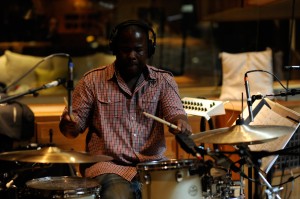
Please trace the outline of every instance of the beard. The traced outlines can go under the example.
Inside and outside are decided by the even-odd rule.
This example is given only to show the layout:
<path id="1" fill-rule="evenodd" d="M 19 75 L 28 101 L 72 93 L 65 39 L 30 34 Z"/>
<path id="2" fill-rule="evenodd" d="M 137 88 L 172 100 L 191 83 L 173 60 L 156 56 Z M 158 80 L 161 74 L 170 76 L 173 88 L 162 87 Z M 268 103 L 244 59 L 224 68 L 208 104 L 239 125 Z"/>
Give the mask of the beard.
<path id="1" fill-rule="evenodd" d="M 118 63 L 116 63 L 116 68 L 122 77 L 123 79 L 128 80 L 132 78 L 140 76 L 142 74 L 146 67 L 146 64 L 142 64 L 137 62 L 128 62 L 124 63 L 124 61 L 122 64 Z"/>

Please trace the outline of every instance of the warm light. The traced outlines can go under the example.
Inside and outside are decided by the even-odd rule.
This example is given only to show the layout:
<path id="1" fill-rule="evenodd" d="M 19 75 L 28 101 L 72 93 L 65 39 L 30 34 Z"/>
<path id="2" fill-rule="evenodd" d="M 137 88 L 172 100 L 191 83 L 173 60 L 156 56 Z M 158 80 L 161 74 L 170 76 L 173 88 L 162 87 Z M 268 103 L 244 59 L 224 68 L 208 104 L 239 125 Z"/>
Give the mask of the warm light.
<path id="1" fill-rule="evenodd" d="M 89 43 L 93 42 L 94 40 L 95 42 L 95 37 L 92 35 L 90 35 L 86 37 L 86 41 Z"/>

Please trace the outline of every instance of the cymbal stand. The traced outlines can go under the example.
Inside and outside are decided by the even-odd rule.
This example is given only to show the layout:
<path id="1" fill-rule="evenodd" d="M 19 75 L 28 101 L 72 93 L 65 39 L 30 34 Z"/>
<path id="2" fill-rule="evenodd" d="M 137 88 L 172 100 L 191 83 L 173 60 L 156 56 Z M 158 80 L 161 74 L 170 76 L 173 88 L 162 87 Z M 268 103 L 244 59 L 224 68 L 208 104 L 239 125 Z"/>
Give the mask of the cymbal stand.
<path id="1" fill-rule="evenodd" d="M 267 198 L 270 199 L 276 198 L 275 197 L 279 199 L 281 198 L 278 193 L 282 190 L 283 190 L 283 187 L 272 187 L 271 185 L 266 179 L 263 174 L 259 171 L 258 172 L 258 173 L 260 177 L 264 182 L 268 188 L 268 189 L 265 190 L 266 195 L 267 193 Z"/>
<path id="2" fill-rule="evenodd" d="M 282 187 L 272 187 L 272 186 L 267 180 L 260 170 L 261 157 L 256 157 L 254 152 L 252 154 L 248 146 L 243 145 L 239 145 L 238 147 L 241 155 L 243 155 L 246 161 L 249 167 L 253 167 L 254 169 L 254 174 L 256 183 L 258 183 L 259 179 L 260 179 L 264 182 L 267 187 L 267 188 L 265 191 L 266 194 L 268 199 L 275 199 L 273 198 L 281 199 L 280 195 L 278 193 L 284 188 Z M 253 197 L 258 198 L 259 196 L 258 189 L 257 185 L 255 191 L 255 196 Z M 249 183 L 250 185 L 250 180 Z"/>

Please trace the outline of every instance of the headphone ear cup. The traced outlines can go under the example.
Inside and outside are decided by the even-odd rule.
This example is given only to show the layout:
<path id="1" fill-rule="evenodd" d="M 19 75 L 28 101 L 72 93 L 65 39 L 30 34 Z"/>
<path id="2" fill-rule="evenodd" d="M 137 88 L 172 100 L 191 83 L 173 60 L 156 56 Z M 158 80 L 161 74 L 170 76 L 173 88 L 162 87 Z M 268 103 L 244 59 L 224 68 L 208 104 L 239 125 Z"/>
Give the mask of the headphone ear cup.
<path id="1" fill-rule="evenodd" d="M 116 54 L 115 43 L 115 38 L 117 34 L 118 30 L 118 26 L 116 26 L 112 31 L 109 38 L 109 43 L 108 45 L 109 49 L 113 54 L 114 55 Z"/>
<path id="2" fill-rule="evenodd" d="M 114 44 L 113 40 L 112 42 L 111 40 L 109 43 L 109 50 L 114 54 L 112 55 L 116 55 Z"/>
<path id="3" fill-rule="evenodd" d="M 109 41 L 108 48 L 109 46 L 109 50 L 114 54 L 112 55 L 115 55 L 115 51 L 113 39 L 112 37 Z"/>
<path id="4" fill-rule="evenodd" d="M 148 58 L 152 58 L 151 57 L 155 52 L 155 46 L 151 39 L 149 39 L 148 42 Z"/>

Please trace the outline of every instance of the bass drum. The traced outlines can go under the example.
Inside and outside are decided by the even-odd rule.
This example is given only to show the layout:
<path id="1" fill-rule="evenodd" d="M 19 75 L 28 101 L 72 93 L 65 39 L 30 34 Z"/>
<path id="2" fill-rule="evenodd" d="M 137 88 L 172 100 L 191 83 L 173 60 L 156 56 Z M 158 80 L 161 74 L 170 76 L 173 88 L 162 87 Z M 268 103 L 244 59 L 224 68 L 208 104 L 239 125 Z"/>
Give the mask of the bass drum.
<path id="1" fill-rule="evenodd" d="M 47 199 L 51 198 L 60 199 L 70 198 L 83 199 L 100 199 L 100 191 L 101 187 L 97 180 L 88 178 L 63 176 L 65 177 L 47 177 L 35 179 L 31 180 L 26 183 L 27 188 L 28 188 L 26 193 L 22 198 L 31 199 Z"/>
<path id="2" fill-rule="evenodd" d="M 137 164 L 137 168 L 139 175 L 140 180 L 142 184 L 142 198 L 145 199 L 185 199 L 200 199 L 202 195 L 201 180 L 199 169 L 201 170 L 200 165 L 204 165 L 198 161 L 200 160 L 175 160 L 162 161 L 155 161 Z"/>

